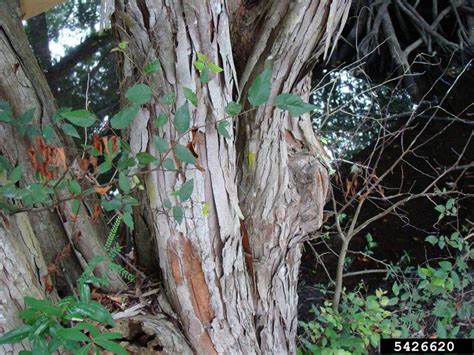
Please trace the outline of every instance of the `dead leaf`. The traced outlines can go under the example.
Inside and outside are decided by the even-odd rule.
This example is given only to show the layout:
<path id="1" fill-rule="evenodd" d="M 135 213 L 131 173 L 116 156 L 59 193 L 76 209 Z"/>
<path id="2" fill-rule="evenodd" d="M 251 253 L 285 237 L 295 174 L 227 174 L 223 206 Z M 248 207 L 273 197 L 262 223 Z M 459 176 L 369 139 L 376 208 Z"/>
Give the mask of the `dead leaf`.
<path id="1" fill-rule="evenodd" d="M 106 186 L 94 186 L 95 192 L 103 196 L 107 194 L 111 187 L 112 186 L 108 185 Z"/>

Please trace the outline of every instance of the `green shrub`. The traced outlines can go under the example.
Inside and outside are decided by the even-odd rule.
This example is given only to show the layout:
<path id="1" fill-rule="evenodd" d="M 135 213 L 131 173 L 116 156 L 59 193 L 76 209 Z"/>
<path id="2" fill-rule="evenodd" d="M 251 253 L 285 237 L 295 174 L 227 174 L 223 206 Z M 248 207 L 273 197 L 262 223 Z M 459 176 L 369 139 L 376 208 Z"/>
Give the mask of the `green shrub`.
<path id="1" fill-rule="evenodd" d="M 99 303 L 91 300 L 89 283 L 104 283 L 104 279 L 93 276 L 92 271 L 98 263 L 102 262 L 103 258 L 95 258 L 85 270 L 78 283 L 79 299 L 69 296 L 65 297 L 58 302 L 54 303 L 46 299 L 37 299 L 30 297 L 24 297 L 25 309 L 18 314 L 24 324 L 0 337 L 0 344 L 16 343 L 26 339 L 31 342 L 32 351 L 20 351 L 21 355 L 32 354 L 39 355 L 52 353 L 63 348 L 76 354 L 87 354 L 91 351 L 105 350 L 118 354 L 127 354 L 126 350 L 114 340 L 124 337 L 119 333 L 103 331 L 106 326 L 114 326 L 113 318 L 107 309 Z"/>
<path id="2" fill-rule="evenodd" d="M 377 347 L 381 337 L 397 337 L 402 333 L 396 329 L 394 322 L 396 316 L 387 308 L 397 301 L 386 296 L 384 291 L 378 289 L 375 295 L 364 297 L 359 291 L 342 294 L 339 310 L 334 310 L 330 301 L 326 301 L 320 308 L 312 307 L 315 314 L 315 320 L 307 323 L 301 322 L 304 334 L 300 339 L 305 348 L 301 351 L 316 354 L 366 354 L 368 346 Z"/>

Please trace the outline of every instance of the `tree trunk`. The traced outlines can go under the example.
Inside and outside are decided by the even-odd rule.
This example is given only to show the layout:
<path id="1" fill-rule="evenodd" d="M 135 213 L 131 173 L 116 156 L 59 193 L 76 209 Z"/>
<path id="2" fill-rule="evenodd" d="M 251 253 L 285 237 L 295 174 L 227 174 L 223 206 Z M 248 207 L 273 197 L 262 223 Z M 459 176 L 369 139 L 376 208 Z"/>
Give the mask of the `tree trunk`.
<path id="1" fill-rule="evenodd" d="M 26 213 L 19 213 L 12 217 L 8 217 L 0 214 L 0 334 L 11 330 L 22 324 L 18 319 L 18 314 L 22 309 L 24 295 L 39 298 L 46 298 L 46 286 L 48 274 L 45 262 L 42 256 L 38 241 Z M 9 345 L 0 345 L 0 352 L 5 355 L 11 351 L 16 355 L 20 350 L 29 349 L 25 342 Z"/>
<path id="2" fill-rule="evenodd" d="M 200 168 L 178 165 L 178 171 L 152 171 L 145 176 L 146 193 L 139 211 L 154 241 L 166 290 L 190 343 L 198 353 L 267 354 L 294 353 L 297 322 L 297 284 L 301 239 L 321 226 L 328 181 L 308 115 L 296 119 L 269 105 L 250 112 L 235 121 L 231 140 L 217 134 L 216 121 L 225 117 L 224 106 L 232 100 L 241 102 L 245 109 L 251 108 L 245 98 L 251 82 L 267 65 L 272 67 L 271 105 L 276 95 L 283 92 L 294 92 L 309 96 L 310 61 L 328 53 L 347 15 L 349 1 L 218 1 L 116 1 L 114 19 L 120 40 L 128 42 L 128 54 L 122 64 L 125 87 L 146 79 L 139 74 L 146 63 L 159 57 L 163 69 L 150 80 L 154 96 L 151 104 L 142 109 L 130 128 L 130 144 L 134 153 L 146 151 L 160 158 L 153 144 L 153 133 L 192 147 L 196 154 Z M 183 87 L 191 88 L 198 95 L 198 104 L 192 113 L 192 133 L 180 137 L 170 128 L 157 130 L 154 126 L 155 117 L 166 110 L 157 99 L 165 93 L 174 92 L 178 108 L 185 102 Z M 185 221 L 179 225 L 165 213 L 164 201 L 184 182 L 192 178 L 194 182 L 192 201 L 185 209 Z M 202 85 L 193 64 L 198 52 L 204 53 L 210 61 L 222 67 L 224 72 L 211 75 L 208 85 Z M 202 210 L 204 201 L 208 203 L 209 213 L 204 217 Z"/>
<path id="3" fill-rule="evenodd" d="M 75 286 L 75 281 L 88 260 L 97 255 L 106 255 L 102 244 L 107 231 L 102 220 L 95 224 L 90 223 L 90 207 L 83 203 L 75 223 L 71 219 L 72 204 L 70 200 L 56 207 L 28 214 L 27 218 L 42 249 L 37 251 L 42 254 L 50 270 L 57 270 L 58 280 L 57 286 L 70 292 L 70 288 Z M 12 6 L 14 2 L 0 2 L 0 100 L 10 103 L 15 117 L 21 115 L 34 107 L 35 111 L 33 122 L 43 128 L 52 123 L 51 119 L 56 109 L 54 99 L 38 64 L 30 48 L 25 34 L 18 16 L 18 9 Z M 23 186 L 37 181 L 28 154 L 29 149 L 38 150 L 34 140 L 21 136 L 13 125 L 1 122 L 0 127 L 0 153 L 15 166 L 22 165 L 25 169 L 20 184 Z M 108 271 L 105 265 L 99 265 L 98 272 L 103 275 L 108 275 L 110 280 L 110 289 L 115 290 L 122 289 L 125 285 L 117 273 Z M 68 149 L 74 147 L 74 142 L 66 136 L 54 133 L 51 146 L 65 147 L 67 156 L 72 156 Z M 4 233 L 3 237 L 14 235 L 15 233 Z M 64 253 L 71 247 L 71 254 Z"/>

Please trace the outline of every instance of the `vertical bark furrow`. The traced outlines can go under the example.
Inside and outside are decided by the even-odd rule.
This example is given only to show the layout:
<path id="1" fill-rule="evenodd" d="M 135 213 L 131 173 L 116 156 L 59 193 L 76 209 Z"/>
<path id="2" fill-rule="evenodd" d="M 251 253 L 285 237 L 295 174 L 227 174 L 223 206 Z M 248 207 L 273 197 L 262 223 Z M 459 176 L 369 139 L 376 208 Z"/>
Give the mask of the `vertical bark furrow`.
<path id="1" fill-rule="evenodd" d="M 146 176 L 147 198 L 153 212 L 148 224 L 153 225 L 161 268 L 169 297 L 195 350 L 199 353 L 210 351 L 208 339 L 217 353 L 293 353 L 295 349 L 297 302 L 296 290 L 298 269 L 301 253 L 299 243 L 304 235 L 320 227 L 327 186 L 327 175 L 317 155 L 317 141 L 312 132 L 309 114 L 299 118 L 290 118 L 287 113 L 265 106 L 239 120 L 239 162 L 234 139 L 227 139 L 217 134 L 215 122 L 225 117 L 224 108 L 229 101 L 246 94 L 251 81 L 267 66 L 273 66 L 273 78 L 270 105 L 278 93 L 294 91 L 308 98 L 310 81 L 305 81 L 304 89 L 298 86 L 299 78 L 305 77 L 304 67 L 315 49 L 321 54 L 326 48 L 323 42 L 330 43 L 338 34 L 348 1 L 281 1 L 261 2 L 249 10 L 245 2 L 225 3 L 219 0 L 201 1 L 146 1 L 151 27 L 146 32 L 139 23 L 143 17 L 134 1 L 116 0 L 117 24 L 126 31 L 121 38 L 133 40 L 131 48 L 140 50 L 150 58 L 160 58 L 163 70 L 151 82 L 157 94 L 153 103 L 155 112 L 168 111 L 156 99 L 169 90 L 176 94 L 177 101 L 173 111 L 184 103 L 183 86 L 192 89 L 198 95 L 198 106 L 191 109 L 194 132 L 181 138 L 180 144 L 192 144 L 203 172 L 183 165 L 179 173 L 162 171 Z M 164 200 L 183 183 L 191 178 L 195 180 L 192 203 L 185 208 L 186 219 L 179 225 L 162 212 Z M 202 85 L 193 64 L 198 51 L 204 53 L 210 61 L 223 67 L 223 72 L 217 75 L 210 73 L 210 83 Z M 185 276 L 185 264 L 190 252 L 199 260 L 202 275 L 201 282 L 194 283 Z M 245 264 L 239 221 L 245 218 L 252 251 L 246 254 L 248 269 Z M 125 58 L 124 73 L 129 84 L 144 80 L 134 74 L 131 64 Z M 174 130 L 168 127 L 153 133 L 175 140 Z M 209 205 L 209 216 L 202 217 L 202 204 L 205 200 Z M 234 64 L 235 55 L 246 61 L 238 64 L 238 71 Z M 253 276 L 256 271 L 256 291 L 252 292 Z M 238 33 L 231 34 L 231 29 L 242 29 L 241 39 Z M 204 314 L 214 315 L 209 325 Z M 253 164 L 248 164 L 249 153 L 254 155 Z M 135 124 L 130 135 L 140 135 L 136 128 Z M 147 147 L 150 154 L 158 154 L 153 147 Z M 231 37 L 237 42 L 234 54 Z M 152 47 L 144 47 L 144 43 L 152 43 Z M 206 305 L 196 305 L 197 299 Z M 254 315 L 258 319 L 255 331 Z"/>
<path id="2" fill-rule="evenodd" d="M 48 276 L 46 265 L 40 250 L 39 245 L 29 220 L 25 213 L 20 213 L 12 217 L 6 217 L 0 213 L 0 336 L 5 332 L 12 330 L 21 324 L 18 318 L 18 314 L 23 308 L 23 299 L 25 295 L 38 298 L 46 297 L 44 278 Z M 28 342 L 24 341 L 20 343 L 0 345 L 0 353 L 5 354 L 10 352 L 15 353 L 30 348 Z"/>
<path id="3" fill-rule="evenodd" d="M 289 117 L 288 113 L 268 107 L 260 107 L 253 116 L 239 126 L 239 133 L 245 137 L 246 146 L 241 154 L 242 190 L 241 201 L 255 261 L 256 279 L 258 292 L 257 307 L 257 325 L 261 341 L 261 350 L 265 353 L 280 353 L 293 352 L 295 348 L 297 305 L 296 292 L 300 253 L 298 242 L 302 236 L 320 226 L 327 188 L 325 169 L 319 161 L 314 146 L 314 135 L 310 129 L 309 115 L 299 118 Z M 264 66 L 271 66 L 273 78 L 270 104 L 280 92 L 294 92 L 307 98 L 309 90 L 303 91 L 298 85 L 298 79 L 304 76 L 303 70 L 313 51 L 323 47 L 323 35 L 330 41 L 337 34 L 346 1 L 323 1 L 305 2 L 290 3 L 284 13 L 276 9 L 283 3 L 275 3 L 263 30 L 272 41 L 270 50 L 260 44 L 255 46 L 240 85 L 244 93 L 248 90 L 248 85 Z M 286 139 L 288 133 L 298 141 L 299 147 L 289 146 Z M 331 19 L 331 27 L 324 27 L 330 12 L 337 17 Z M 253 155 L 253 165 L 249 166 L 247 156 Z M 296 168 L 304 168 L 301 172 Z"/>
<path id="4" fill-rule="evenodd" d="M 195 91 L 198 97 L 198 107 L 191 110 L 192 124 L 197 130 L 179 140 L 186 146 L 191 140 L 200 165 L 204 168 L 203 173 L 191 166 L 182 165 L 182 173 L 162 172 L 151 174 L 146 178 L 146 190 L 153 213 L 150 225 L 154 225 L 157 248 L 164 280 L 171 302 L 176 310 L 191 343 L 198 353 L 209 353 L 213 350 L 219 353 L 251 354 L 258 351 L 253 322 L 253 311 L 252 300 L 242 254 L 239 227 L 240 212 L 235 181 L 235 150 L 232 142 L 217 134 L 215 122 L 223 118 L 225 104 L 231 100 L 236 84 L 235 71 L 229 37 L 222 34 L 229 33 L 226 9 L 223 2 L 214 0 L 204 5 L 198 1 L 176 1 L 169 3 L 147 3 L 150 19 L 156 18 L 155 26 L 147 32 L 135 33 L 142 27 L 138 24 L 129 24 L 128 20 L 141 21 L 133 0 L 127 6 L 120 2 L 116 3 L 120 14 L 127 13 L 128 19 L 126 23 L 119 22 L 120 27 L 131 31 L 122 38 L 138 38 L 140 43 L 130 45 L 162 61 L 162 72 L 154 83 L 157 96 L 169 91 L 175 92 L 177 100 L 175 108 L 180 107 L 185 101 L 182 89 L 187 87 Z M 195 179 L 191 206 L 185 205 L 185 220 L 180 225 L 162 213 L 163 201 L 184 182 L 191 178 Z M 210 72 L 210 82 L 206 85 L 201 84 L 193 63 L 197 58 L 197 51 L 204 53 L 211 62 L 220 64 L 224 70 L 219 76 Z M 191 268 L 203 270 L 197 275 L 191 274 L 186 277 L 186 260 L 198 260 Z M 173 130 L 168 127 L 155 133 L 163 136 L 167 139 L 177 139 Z M 209 203 L 209 214 L 206 218 L 202 213 L 202 202 Z M 167 109 L 155 100 L 156 113 Z M 134 125 L 131 129 L 131 137 L 141 134 Z M 140 48 L 144 43 L 157 43 L 153 48 Z M 142 79 L 131 75 L 127 80 L 131 83 Z M 149 153 L 159 155 L 153 147 L 149 147 Z M 124 75 L 134 73 L 129 69 Z M 147 42 L 140 39 L 147 36 Z"/>
<path id="5" fill-rule="evenodd" d="M 0 100 L 9 102 L 16 117 L 31 109 L 35 109 L 34 117 L 32 123 L 42 128 L 48 125 L 52 125 L 52 116 L 56 110 L 55 102 L 44 76 L 33 54 L 19 18 L 15 16 L 15 6 L 0 1 L 0 72 L 2 76 L 0 83 Z M 57 209 L 46 210 L 36 213 L 31 213 L 28 217 L 39 241 L 46 260 L 48 264 L 56 262 L 56 257 L 67 244 L 71 243 L 80 254 L 82 259 L 86 261 L 97 255 L 105 256 L 102 241 L 105 237 L 106 228 L 101 219 L 94 225 L 87 223 L 89 219 L 85 204 L 81 207 L 74 230 L 71 226 L 70 218 L 72 209 L 72 201 L 66 201 L 61 206 L 65 213 L 59 213 Z M 28 156 L 28 149 L 38 150 L 33 140 L 19 135 L 14 127 L 3 122 L 0 126 L 0 153 L 5 155 L 13 165 L 22 165 L 25 171 L 21 184 L 24 185 L 38 182 Z M 68 258 L 61 261 L 65 272 L 69 274 L 70 278 L 75 280 L 82 269 L 74 258 Z M 109 274 L 110 289 L 116 290 L 122 289 L 125 285 L 118 274 L 114 271 L 109 271 L 101 264 L 100 269 L 101 275 Z M 71 137 L 67 138 L 54 133 L 51 139 L 51 146 L 58 147 L 64 147 L 67 153 L 74 144 Z M 61 277 L 59 287 L 70 287 L 69 283 Z M 77 235 L 83 236 L 80 240 L 76 240 Z M 61 195 L 57 198 L 63 198 L 67 196 Z M 62 216 L 66 216 L 66 220 L 62 220 Z"/>

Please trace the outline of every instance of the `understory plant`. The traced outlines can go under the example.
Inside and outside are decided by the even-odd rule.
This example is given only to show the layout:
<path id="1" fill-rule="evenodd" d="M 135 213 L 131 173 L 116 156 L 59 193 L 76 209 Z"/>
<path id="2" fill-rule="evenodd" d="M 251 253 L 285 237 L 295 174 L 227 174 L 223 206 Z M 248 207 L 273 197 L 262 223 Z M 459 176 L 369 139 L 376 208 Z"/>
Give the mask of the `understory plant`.
<path id="1" fill-rule="evenodd" d="M 114 261 L 122 249 L 116 238 L 121 221 L 131 230 L 135 228 L 132 209 L 139 204 L 136 194 L 144 189 L 144 175 L 153 171 L 173 172 L 183 176 L 187 165 L 202 169 L 189 144 L 185 146 L 185 137 L 192 134 L 191 118 L 199 102 L 195 92 L 188 88 L 181 88 L 185 99 L 177 108 L 177 95 L 173 91 L 160 94 L 153 90 L 153 76 L 160 71 L 160 61 L 156 58 L 139 70 L 143 73 L 142 82 L 131 87 L 124 93 L 128 104 L 109 119 L 100 119 L 87 109 L 59 108 L 50 121 L 40 125 L 34 121 L 34 108 L 20 115 L 15 116 L 9 102 L 0 102 L 0 122 L 11 126 L 16 133 L 30 142 L 29 153 L 29 165 L 19 164 L 14 167 L 7 158 L 0 154 L 0 209 L 8 215 L 22 211 L 27 212 L 34 209 L 39 205 L 43 208 L 54 208 L 63 204 L 69 205 L 72 213 L 66 216 L 73 225 L 85 207 L 84 202 L 92 202 L 93 220 L 103 212 L 117 215 L 105 245 L 108 258 L 92 258 L 78 281 L 80 298 L 69 296 L 57 302 L 25 297 L 25 310 L 19 315 L 24 324 L 0 337 L 0 344 L 19 342 L 25 340 L 31 342 L 33 351 L 23 351 L 22 354 L 48 354 L 62 348 L 78 355 L 105 350 L 120 354 L 127 352 L 114 340 L 122 338 L 122 334 L 105 331 L 107 326 L 113 326 L 113 318 L 105 307 L 90 299 L 90 284 L 103 284 L 106 280 L 93 274 L 95 267 L 102 262 L 131 282 L 135 276 Z M 128 129 L 144 105 L 151 105 L 152 100 L 160 103 L 164 109 L 154 117 L 153 155 L 146 151 L 134 153 L 126 140 L 122 139 L 120 131 Z M 176 191 L 168 191 L 168 197 L 163 200 L 163 209 L 156 212 L 164 214 L 177 224 L 181 224 L 195 205 L 201 206 L 203 219 L 207 217 L 210 205 L 205 201 L 193 201 L 194 178 L 186 178 Z M 248 90 L 249 112 L 267 104 L 271 91 L 271 68 L 267 67 L 252 83 Z M 245 114 L 240 103 L 231 101 L 225 104 L 223 117 L 211 124 L 221 136 L 227 139 L 232 139 L 234 120 Z M 315 106 L 290 93 L 283 93 L 275 97 L 274 106 L 281 110 L 288 111 L 291 116 L 298 117 L 313 110 Z M 203 53 L 197 53 L 197 60 L 193 63 L 199 74 L 202 85 L 208 85 L 211 75 L 217 75 L 224 70 L 210 61 Z M 54 146 L 57 131 L 77 140 L 82 148 L 74 161 L 67 161 L 65 147 Z M 32 168 L 36 181 L 29 183 L 22 179 L 26 168 Z M 127 44 L 123 41 L 115 50 L 127 55 Z M 249 152 L 249 166 L 253 165 L 254 152 Z M 184 138 L 175 140 L 165 133 L 165 129 L 172 131 L 172 137 Z"/>
<path id="2" fill-rule="evenodd" d="M 334 310 L 331 301 L 326 301 L 319 307 L 313 306 L 312 310 L 315 315 L 315 320 L 307 323 L 301 322 L 300 324 L 304 332 L 300 339 L 304 347 L 300 353 L 325 354 L 366 354 L 369 346 L 376 348 L 382 337 L 399 337 L 401 333 L 396 326 L 396 316 L 393 311 L 388 308 L 398 301 L 387 296 L 385 291 L 378 289 L 374 295 L 365 296 L 358 290 L 351 292 L 343 293 L 338 310 Z"/>
<path id="3" fill-rule="evenodd" d="M 334 310 L 332 305 L 328 300 L 318 307 L 313 306 L 314 320 L 300 323 L 303 333 L 300 337 L 301 346 L 300 353 L 321 354 L 366 354 L 369 348 L 377 349 L 381 338 L 397 338 L 470 338 L 474 337 L 472 318 L 474 310 L 473 299 L 472 274 L 469 266 L 474 258 L 474 253 L 470 239 L 474 235 L 472 227 L 462 226 L 459 230 L 426 237 L 427 247 L 440 249 L 437 253 L 444 256 L 428 260 L 421 265 L 401 267 L 409 258 L 405 255 L 401 263 L 389 266 L 385 284 L 392 285 L 386 290 L 377 289 L 374 296 L 362 293 L 363 285 L 353 292 L 343 292 L 338 309 Z M 457 213 L 454 200 L 450 199 L 444 204 L 437 205 L 435 209 L 439 214 L 438 222 L 448 216 L 455 217 Z M 329 287 L 322 287 L 323 296 Z M 367 241 L 373 243 L 372 237 Z"/>
<path id="4" fill-rule="evenodd" d="M 111 332 L 106 329 L 114 326 L 114 321 L 108 310 L 101 304 L 91 299 L 90 284 L 99 284 L 103 285 L 107 283 L 106 279 L 95 276 L 92 272 L 99 263 L 104 262 L 103 258 L 96 257 L 88 265 L 78 281 L 79 298 L 68 296 L 61 299 L 57 302 L 53 302 L 47 299 L 38 299 L 30 297 L 24 297 L 25 309 L 18 315 L 24 324 L 0 336 L 0 345 L 21 342 L 25 340 L 31 343 L 32 351 L 26 350 L 20 351 L 20 355 L 47 355 L 59 350 L 65 350 L 80 355 L 90 354 L 91 350 L 95 354 L 102 350 L 106 350 L 115 354 L 127 354 L 126 350 L 116 341 L 124 336 L 116 332 Z"/>

